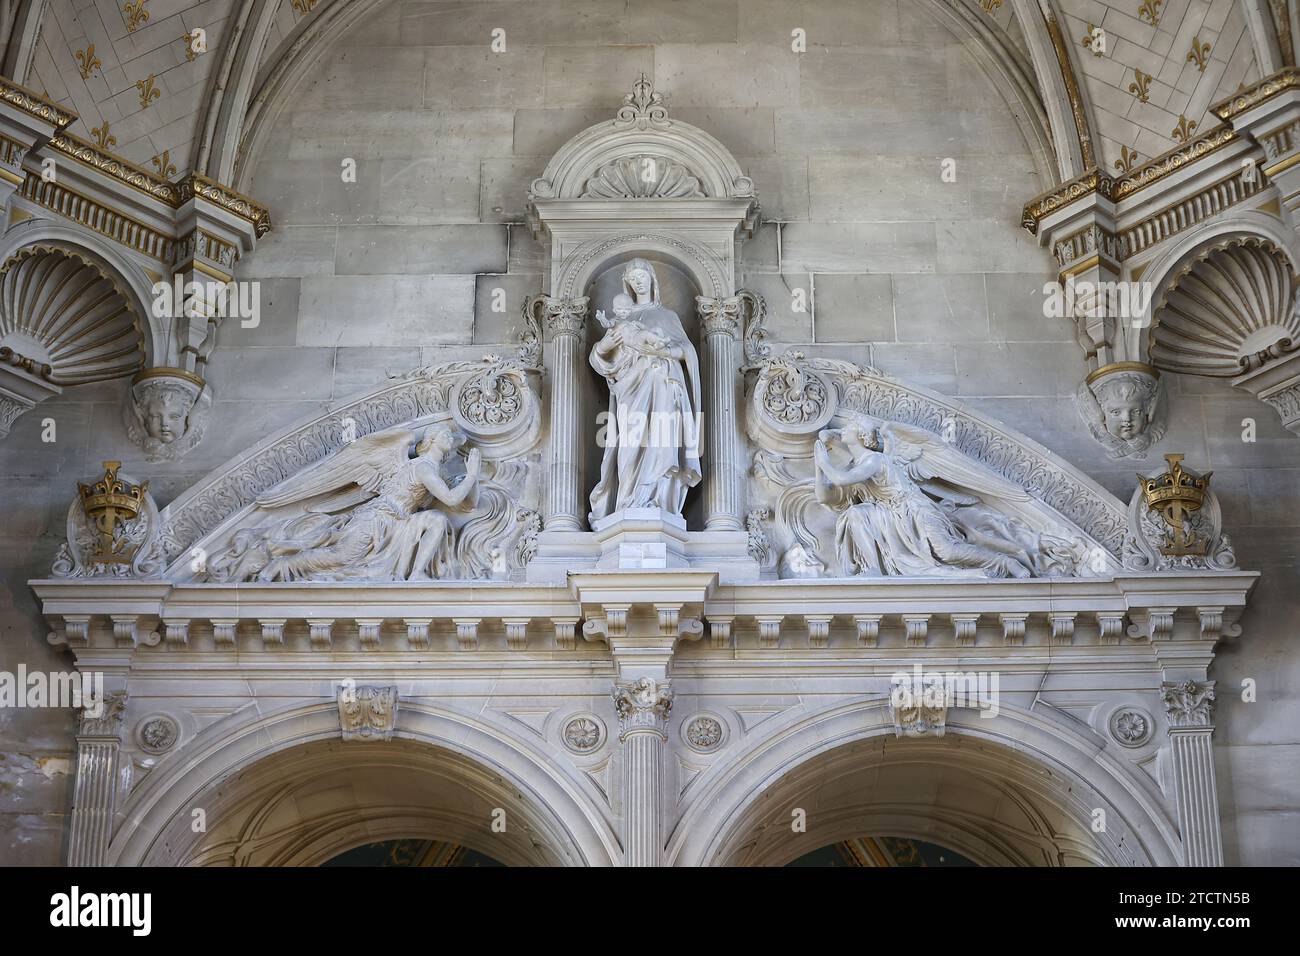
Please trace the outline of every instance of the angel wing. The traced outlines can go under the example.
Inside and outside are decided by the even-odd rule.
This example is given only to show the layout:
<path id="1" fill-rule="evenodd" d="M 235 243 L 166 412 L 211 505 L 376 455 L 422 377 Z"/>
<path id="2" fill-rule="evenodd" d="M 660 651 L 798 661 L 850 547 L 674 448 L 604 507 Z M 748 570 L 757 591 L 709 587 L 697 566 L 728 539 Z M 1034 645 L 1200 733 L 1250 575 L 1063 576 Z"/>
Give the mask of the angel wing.
<path id="1" fill-rule="evenodd" d="M 403 425 L 357 439 L 305 471 L 286 480 L 258 498 L 256 503 L 263 508 L 274 508 L 333 492 L 340 492 L 328 501 L 312 508 L 313 511 L 338 511 L 374 496 L 384 481 L 408 460 L 410 449 L 417 439 L 417 434 Z"/>
<path id="2" fill-rule="evenodd" d="M 1083 382 L 1076 391 L 1075 396 L 1076 407 L 1094 437 L 1105 434 L 1105 416 L 1098 400 L 1087 383 Z"/>
<path id="3" fill-rule="evenodd" d="M 961 490 L 1008 500 L 1028 500 L 1032 497 L 1023 488 L 979 466 L 955 449 L 927 431 L 896 422 L 883 422 L 879 429 L 885 453 L 905 468 L 910 478 L 919 483 L 937 480 Z"/>

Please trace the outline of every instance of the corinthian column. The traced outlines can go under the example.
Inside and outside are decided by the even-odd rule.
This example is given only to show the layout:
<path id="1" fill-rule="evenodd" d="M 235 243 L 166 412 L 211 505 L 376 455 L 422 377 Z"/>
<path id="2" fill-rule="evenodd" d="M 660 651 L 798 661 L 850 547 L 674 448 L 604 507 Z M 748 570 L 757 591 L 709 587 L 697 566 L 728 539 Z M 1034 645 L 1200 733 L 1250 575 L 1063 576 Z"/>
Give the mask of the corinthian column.
<path id="1" fill-rule="evenodd" d="M 1184 681 L 1163 683 L 1162 692 L 1167 714 L 1172 751 L 1178 816 L 1186 866 L 1223 866 L 1223 859 L 1216 782 L 1213 759 L 1211 706 L 1214 699 L 1214 682 Z"/>
<path id="2" fill-rule="evenodd" d="M 619 740 L 623 746 L 624 842 L 626 866 L 662 866 L 663 838 L 663 764 L 666 735 L 665 729 L 672 702 L 672 695 L 668 682 L 645 677 L 630 682 L 615 683 L 613 697 L 618 714 L 620 727 Z"/>
<path id="3" fill-rule="evenodd" d="M 573 299 L 556 299 L 542 295 L 537 301 L 542 311 L 546 334 L 551 344 L 550 383 L 550 433 L 551 458 L 544 510 L 544 530 L 582 530 L 584 511 L 581 499 L 581 461 L 584 451 L 580 382 L 583 371 L 583 343 L 588 301 L 585 297 Z"/>
<path id="4" fill-rule="evenodd" d="M 696 299 L 703 334 L 705 427 L 703 450 L 708 457 L 705 467 L 705 530 L 737 531 L 742 529 L 741 510 L 742 506 L 741 483 L 743 473 L 737 441 L 737 408 L 740 392 L 739 368 L 742 309 L 740 298 L 735 296 L 722 299 L 701 296 Z"/>
<path id="5" fill-rule="evenodd" d="M 115 692 L 103 699 L 101 713 L 93 717 L 83 709 L 77 734 L 78 756 L 68 848 L 68 866 L 101 866 L 112 835 L 121 726 L 126 699 L 125 692 Z"/>

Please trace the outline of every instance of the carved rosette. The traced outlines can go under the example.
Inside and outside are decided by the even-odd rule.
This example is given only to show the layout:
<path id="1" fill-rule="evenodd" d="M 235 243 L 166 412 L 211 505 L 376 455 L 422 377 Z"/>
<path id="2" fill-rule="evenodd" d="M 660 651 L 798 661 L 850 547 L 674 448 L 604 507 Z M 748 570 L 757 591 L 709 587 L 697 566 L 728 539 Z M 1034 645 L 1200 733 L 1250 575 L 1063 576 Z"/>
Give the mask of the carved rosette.
<path id="1" fill-rule="evenodd" d="M 489 355 L 485 360 L 490 363 L 482 371 L 467 377 L 453 387 L 449 403 L 452 418 L 460 429 L 489 457 L 502 458 L 520 453 L 535 444 L 541 424 L 539 401 L 527 378 L 527 369 L 519 363 Z"/>
<path id="2" fill-rule="evenodd" d="M 390 740 L 394 730 L 398 704 L 396 686 L 357 686 L 349 680 L 339 686 L 337 698 L 343 741 Z"/>
<path id="3" fill-rule="evenodd" d="M 169 716 L 162 714 L 155 714 L 144 719 L 137 725 L 136 738 L 140 748 L 151 754 L 162 754 L 173 748 L 179 739 L 180 731 L 176 721 Z"/>
<path id="4" fill-rule="evenodd" d="M 638 733 L 655 733 L 666 739 L 665 728 L 672 705 L 672 692 L 668 681 L 657 681 L 651 678 L 640 678 L 634 681 L 617 683 L 613 689 L 612 696 L 619 719 L 620 732 L 619 737 L 621 742 L 630 735 Z"/>
<path id="5" fill-rule="evenodd" d="M 603 745 L 607 736 L 603 722 L 593 714 L 577 714 L 565 723 L 562 734 L 564 745 L 573 753 L 585 756 L 597 752 Z"/>
<path id="6" fill-rule="evenodd" d="M 689 747 L 699 753 L 713 753 L 720 747 L 726 735 L 725 726 L 721 720 L 709 714 L 702 714 L 694 717 L 684 724 L 682 730 L 682 738 Z"/>
<path id="7" fill-rule="evenodd" d="M 1110 717 L 1108 727 L 1113 738 L 1124 747 L 1139 748 L 1150 741 L 1154 732 L 1154 722 L 1150 714 L 1139 708 L 1133 707 L 1121 707 L 1114 711 Z"/>
<path id="8" fill-rule="evenodd" d="M 835 389 L 827 379 L 807 363 L 802 352 L 790 351 L 776 359 L 767 360 L 761 367 L 750 397 L 749 434 L 755 445 L 788 454 L 807 454 L 812 441 L 820 430 L 827 426 L 837 409 Z"/>
<path id="9" fill-rule="evenodd" d="M 1185 680 L 1176 682 L 1166 682 L 1162 684 L 1162 698 L 1165 706 L 1170 729 L 1212 729 L 1212 704 L 1215 699 L 1215 681 L 1203 682 Z"/>

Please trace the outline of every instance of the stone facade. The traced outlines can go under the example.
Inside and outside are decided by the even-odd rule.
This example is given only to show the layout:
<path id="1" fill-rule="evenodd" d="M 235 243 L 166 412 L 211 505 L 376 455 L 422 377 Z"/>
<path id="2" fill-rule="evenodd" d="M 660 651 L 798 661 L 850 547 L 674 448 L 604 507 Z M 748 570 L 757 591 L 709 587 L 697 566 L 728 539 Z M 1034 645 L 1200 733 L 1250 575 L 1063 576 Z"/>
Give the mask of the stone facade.
<path id="1" fill-rule="evenodd" d="M 1300 752 L 1295 733 L 1300 667 L 1290 649 L 1300 522 L 1300 446 L 1272 406 L 1222 379 L 1167 373 L 1168 426 L 1143 463 L 1109 457 L 1076 412 L 1076 391 L 1089 371 L 1074 318 L 1044 316 L 1044 288 L 1067 267 L 1020 226 L 1021 207 L 1066 177 L 1050 147 L 1053 116 L 1027 119 L 1004 79 L 1041 39 L 1020 25 L 1021 5 L 870 0 L 600 3 L 573 0 L 359 3 L 350 23 L 333 0 L 303 16 L 284 3 L 268 44 L 321 22 L 320 57 L 272 99 L 227 182 L 269 208 L 273 229 L 241 252 L 234 276 L 261 285 L 260 324 L 222 323 L 204 373 L 212 404 L 202 439 L 182 456 L 153 462 L 127 435 L 124 378 L 69 387 L 16 419 L 0 447 L 6 501 L 0 671 L 67 669 L 70 652 L 121 677 L 134 653 L 164 676 L 132 674 L 120 734 L 80 725 L 68 710 L 0 710 L 0 860 L 55 864 L 71 833 L 83 847 L 103 828 L 76 780 L 125 755 L 132 779 L 118 798 L 148 811 L 83 862 L 318 863 L 370 836 L 435 835 L 509 863 L 774 863 L 864 833 L 922 835 L 984 864 L 1298 864 L 1297 801 L 1286 785 Z M 90 585 L 28 586 L 50 576 L 76 489 L 117 459 L 161 507 L 197 508 L 202 488 L 261 443 L 352 410 L 414 370 L 517 354 L 527 298 L 555 291 L 556 247 L 530 215 L 530 188 L 568 141 L 612 115 L 641 71 L 665 97 L 672 117 L 714 136 L 752 182 L 761 208 L 751 234 L 735 247 L 731 288 L 761 295 L 772 354 L 796 348 L 811 362 L 841 360 L 907 384 L 901 395 L 975 432 L 1014 442 L 1036 468 L 1056 469 L 1039 497 L 1099 542 L 1122 530 L 1136 480 L 1174 452 L 1211 481 L 1240 568 L 1162 585 L 1126 579 L 1117 540 L 1100 584 L 1079 582 L 1049 610 L 1046 590 L 993 591 L 928 583 L 861 591 L 839 582 L 781 582 L 757 553 L 755 579 L 701 583 L 690 543 L 676 578 L 629 581 L 624 602 L 584 579 L 558 597 L 537 579 L 425 594 L 383 584 L 330 596 L 307 584 L 246 615 L 183 585 L 151 608 L 98 613 L 82 640 L 68 602 L 100 600 Z M 1263 74 L 1234 3 L 1169 1 L 1161 28 L 1142 29 L 1135 3 L 1060 3 L 1106 155 L 1135 141 L 1144 159 L 1167 148 L 1155 108 L 1213 101 Z M 299 774 L 284 802 L 308 807 L 339 773 L 356 783 L 355 823 L 335 834 L 299 831 L 296 856 L 239 844 L 275 775 Z M 895 707 L 888 676 L 913 664 L 1001 672 L 1006 710 L 995 719 L 956 706 Z M 192 653 L 264 668 L 274 675 L 252 721 L 242 689 L 218 688 L 191 709 L 165 666 Z M 160 854 L 151 838 L 179 825 L 181 793 L 237 768 L 251 768 L 241 788 L 207 809 L 215 824 L 192 856 Z M 47 31 L 26 84 L 81 113 L 108 119 L 116 99 L 85 104 L 76 67 Z M 1027 801 L 994 837 L 978 840 L 959 824 L 962 809 L 991 802 L 999 779 Z M 1171 64 L 1196 12 L 1214 29 L 1213 82 Z M 139 163 L 156 148 L 187 154 L 198 133 L 159 126 L 122 151 Z M 1156 104 L 1140 117 L 1117 102 L 1134 65 L 1156 74 Z M 540 449 L 553 447 L 556 338 L 547 329 Z M 1091 17 L 1112 31 L 1113 57 L 1093 58 L 1075 36 Z M 1092 789 L 1077 797 L 1032 786 L 1043 762 Z M 330 680 L 294 670 L 279 648 L 336 659 Z M 1100 503 L 1090 525 L 1053 495 L 1076 484 Z M 168 767 L 166 753 L 201 738 L 208 751 L 189 774 Z M 1272 193 L 1251 205 L 1282 225 L 1282 249 L 1295 261 L 1295 237 Z M 995 25 L 1002 53 L 974 52 L 963 22 Z M 367 768 L 387 766 L 404 763 L 379 795 L 364 792 Z M 1086 825 L 1098 805 L 1118 816 L 1109 838 L 1093 839 Z M 250 729 L 284 742 L 278 755 L 239 748 Z M 510 674 L 492 688 L 465 663 L 472 655 Z M 749 532 L 735 529 L 734 569 L 755 556 Z M 1218 796 L 1218 821 L 1188 815 L 1208 791 Z M 1212 679 L 1212 718 L 1187 700 Z M 573 556 L 542 537 L 539 564 Z M 943 794 L 925 815 L 908 804 L 919 792 Z M 921 748 L 917 766 L 899 758 L 894 741 Z M 494 811 L 524 825 L 494 837 Z M 792 807 L 808 811 L 806 834 L 788 827 Z M 850 795 L 874 778 L 873 799 L 859 806 Z M 766 802 L 755 802 L 761 780 L 780 777 Z M 411 651 L 432 653 L 432 669 L 413 667 Z M 806 32 L 806 51 L 791 50 L 792 30 Z M 795 613 L 810 586 L 819 606 Z"/>

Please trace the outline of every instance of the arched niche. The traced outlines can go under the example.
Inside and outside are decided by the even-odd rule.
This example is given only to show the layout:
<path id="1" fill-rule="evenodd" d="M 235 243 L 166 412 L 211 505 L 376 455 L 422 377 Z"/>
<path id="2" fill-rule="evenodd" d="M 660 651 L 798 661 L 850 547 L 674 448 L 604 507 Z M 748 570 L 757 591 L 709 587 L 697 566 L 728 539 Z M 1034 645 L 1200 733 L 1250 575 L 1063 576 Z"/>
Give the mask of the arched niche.
<path id="1" fill-rule="evenodd" d="M 627 262 L 635 258 L 646 259 L 655 270 L 663 306 L 677 313 L 688 338 L 699 357 L 703 345 L 696 309 L 696 298 L 702 294 L 699 266 L 649 247 L 630 246 L 617 255 L 611 255 L 589 271 L 589 277 L 579 294 L 586 296 L 589 303 L 586 321 L 586 354 L 605 333 L 595 314 L 601 310 L 612 317 L 612 301 L 622 290 L 622 274 Z M 599 423 L 599 413 L 608 409 L 610 397 L 607 383 L 587 361 L 582 399 L 584 408 L 591 409 L 590 419 Z M 599 429 L 593 428 L 586 434 L 585 463 L 582 499 L 585 503 L 599 480 L 603 449 L 598 441 Z M 702 487 L 698 486 L 688 492 L 684 514 L 689 531 L 703 530 Z M 709 396 L 703 395 L 702 401 L 708 402 Z"/>

